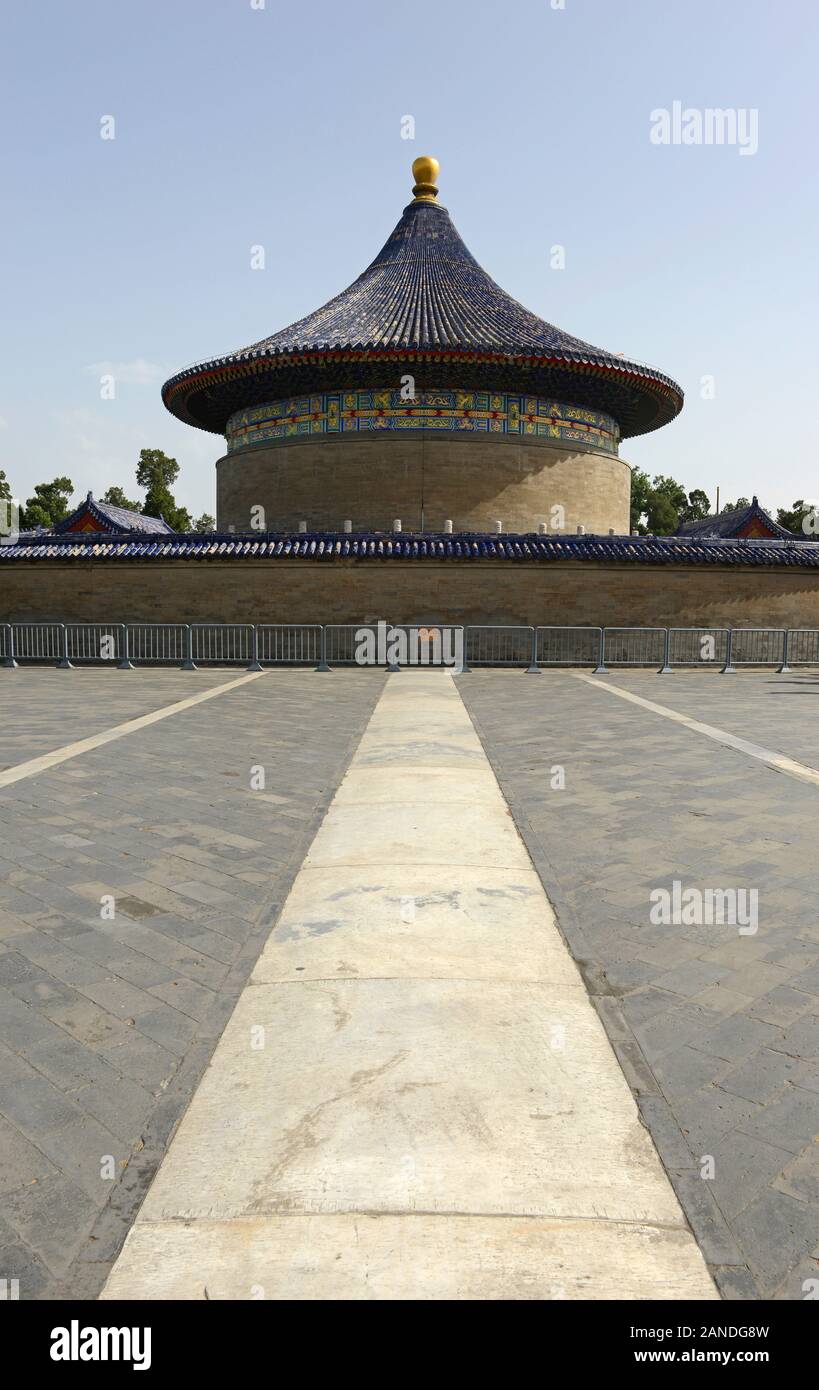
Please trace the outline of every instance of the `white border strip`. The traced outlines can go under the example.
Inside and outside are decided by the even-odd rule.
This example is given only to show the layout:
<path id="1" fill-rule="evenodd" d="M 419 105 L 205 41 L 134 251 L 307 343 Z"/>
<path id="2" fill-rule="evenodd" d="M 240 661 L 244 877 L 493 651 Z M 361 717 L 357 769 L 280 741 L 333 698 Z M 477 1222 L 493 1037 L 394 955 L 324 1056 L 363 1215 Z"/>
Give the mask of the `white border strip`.
<path id="1" fill-rule="evenodd" d="M 0 788 L 38 774 L 54 766 L 142 729 L 171 716 L 255 680 L 269 672 L 264 671 L 248 674 L 111 728 L 0 772 Z"/>
<path id="2" fill-rule="evenodd" d="M 796 761 L 781 753 L 743 739 L 726 731 L 694 719 L 682 713 L 649 700 L 611 684 L 597 677 L 571 672 L 574 677 L 596 688 L 602 688 L 624 700 L 669 719 L 730 748 L 754 758 L 783 773 L 815 786 L 819 786 L 819 771 Z"/>

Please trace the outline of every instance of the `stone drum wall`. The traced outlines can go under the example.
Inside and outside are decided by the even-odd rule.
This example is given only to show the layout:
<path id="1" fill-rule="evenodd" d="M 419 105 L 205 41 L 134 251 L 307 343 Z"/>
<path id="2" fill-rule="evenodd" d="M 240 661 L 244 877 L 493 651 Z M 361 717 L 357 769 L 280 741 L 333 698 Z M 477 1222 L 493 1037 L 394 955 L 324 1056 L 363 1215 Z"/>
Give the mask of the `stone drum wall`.
<path id="1" fill-rule="evenodd" d="M 236 412 L 227 424 L 228 453 L 217 462 L 217 523 L 220 530 L 250 531 L 262 506 L 266 530 L 295 531 L 303 520 L 310 530 L 338 530 L 348 518 L 356 529 L 389 530 L 398 517 L 406 529 L 437 531 L 450 519 L 456 531 L 493 531 L 498 520 L 506 531 L 534 531 L 541 524 L 575 533 L 581 524 L 590 533 L 629 532 L 630 469 L 618 456 L 619 432 L 615 420 L 601 412 L 534 397 L 506 393 L 428 390 L 409 400 L 393 389 L 311 395 Z"/>

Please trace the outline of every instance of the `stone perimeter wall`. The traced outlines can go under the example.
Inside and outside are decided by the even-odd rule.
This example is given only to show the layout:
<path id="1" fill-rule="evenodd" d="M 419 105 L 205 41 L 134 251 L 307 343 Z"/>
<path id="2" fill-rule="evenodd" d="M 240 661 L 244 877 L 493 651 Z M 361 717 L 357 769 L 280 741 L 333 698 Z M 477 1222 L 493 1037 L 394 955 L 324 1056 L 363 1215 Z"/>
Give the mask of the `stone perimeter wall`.
<path id="1" fill-rule="evenodd" d="M 545 563 L 490 561 L 222 561 L 169 560 L 132 563 L 119 561 L 17 561 L 0 566 L 0 621 L 47 620 L 82 621 L 361 622 L 382 619 L 398 622 L 447 622 L 660 626 L 819 627 L 819 570 L 594 564 L 568 561 Z"/>
<path id="2" fill-rule="evenodd" d="M 409 435 L 358 434 L 336 438 L 306 438 L 237 450 L 217 460 L 217 529 L 251 530 L 251 508 L 260 505 L 265 508 L 265 530 L 295 532 L 303 520 L 310 530 L 340 531 L 348 518 L 356 530 L 390 530 L 397 517 L 406 530 L 443 531 L 445 520 L 452 520 L 455 531 L 493 531 L 498 519 L 506 532 L 535 532 L 542 521 L 553 530 L 551 508 L 559 504 L 565 511 L 563 529 L 572 534 L 583 524 L 588 534 L 629 533 L 631 469 L 623 459 L 578 444 L 560 445 L 531 437 L 470 435 L 468 439 L 417 431 Z"/>

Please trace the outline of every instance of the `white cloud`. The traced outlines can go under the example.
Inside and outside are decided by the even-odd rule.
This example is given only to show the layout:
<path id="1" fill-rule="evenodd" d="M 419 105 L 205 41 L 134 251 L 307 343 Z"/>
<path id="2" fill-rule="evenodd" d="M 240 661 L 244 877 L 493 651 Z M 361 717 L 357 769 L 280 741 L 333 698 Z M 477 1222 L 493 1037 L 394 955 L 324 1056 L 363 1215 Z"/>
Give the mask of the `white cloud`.
<path id="1" fill-rule="evenodd" d="M 8 429 L 8 422 L 6 418 L 0 415 L 0 429 Z"/>
<path id="2" fill-rule="evenodd" d="M 113 362 L 109 360 L 88 364 L 85 370 L 98 377 L 113 376 L 115 382 L 127 385 L 154 385 L 163 375 L 163 369 L 156 364 L 150 363 L 141 357 L 128 362 Z"/>

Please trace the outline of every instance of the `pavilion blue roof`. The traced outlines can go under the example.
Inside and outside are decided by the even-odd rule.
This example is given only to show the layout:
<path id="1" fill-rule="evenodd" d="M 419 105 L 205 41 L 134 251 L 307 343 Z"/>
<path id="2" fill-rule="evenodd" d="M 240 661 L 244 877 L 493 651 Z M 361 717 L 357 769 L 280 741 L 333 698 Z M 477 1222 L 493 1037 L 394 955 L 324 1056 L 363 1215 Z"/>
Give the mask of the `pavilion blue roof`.
<path id="1" fill-rule="evenodd" d="M 239 357 L 252 353 L 297 352 L 319 348 L 441 348 L 556 357 L 572 362 L 590 362 L 622 369 L 624 360 L 569 334 L 540 318 L 502 290 L 489 276 L 465 245 L 445 208 L 439 204 L 414 202 L 406 207 L 399 222 L 374 260 L 352 285 L 322 307 L 288 327 L 232 355 Z"/>
<path id="2" fill-rule="evenodd" d="M 85 518 L 89 518 L 98 523 L 98 531 L 103 534 L 137 532 L 152 534 L 175 534 L 172 528 L 162 518 L 155 518 L 133 510 L 120 507 L 95 499 L 89 490 L 85 500 L 69 515 L 54 526 L 54 534 L 58 535 L 71 532 L 71 527 Z"/>
<path id="3" fill-rule="evenodd" d="M 272 562 L 303 561 L 330 563 L 338 561 L 441 561 L 462 562 L 483 561 L 616 563 L 654 565 L 704 565 L 740 567 L 819 567 L 819 543 L 799 540 L 702 539 L 679 536 L 578 536 L 526 534 L 336 533 L 305 534 L 173 534 L 167 537 L 71 535 L 22 539 L 13 545 L 0 546 L 0 561 L 70 561 L 85 562 L 183 559 L 192 561 L 266 559 Z"/>
<path id="4" fill-rule="evenodd" d="M 495 283 L 466 247 L 433 188 L 433 196 L 411 202 L 377 256 L 352 285 L 313 313 L 253 344 L 185 369 L 165 383 L 162 396 L 168 409 L 186 422 L 220 433 L 235 410 L 300 392 L 395 383 L 402 363 L 411 361 L 430 386 L 525 390 L 604 410 L 617 418 L 623 436 L 644 433 L 672 420 L 683 404 L 681 387 L 658 370 L 597 347 L 564 331 L 526 309 Z"/>
<path id="5" fill-rule="evenodd" d="M 758 499 L 755 495 L 747 506 L 722 511 L 702 519 L 681 524 L 677 534 L 686 536 L 730 538 L 738 536 L 743 527 L 752 522 L 759 522 L 774 537 L 781 539 L 793 539 L 795 534 L 783 527 L 759 504 Z"/>

